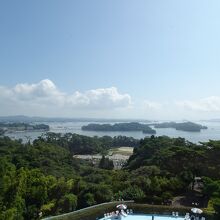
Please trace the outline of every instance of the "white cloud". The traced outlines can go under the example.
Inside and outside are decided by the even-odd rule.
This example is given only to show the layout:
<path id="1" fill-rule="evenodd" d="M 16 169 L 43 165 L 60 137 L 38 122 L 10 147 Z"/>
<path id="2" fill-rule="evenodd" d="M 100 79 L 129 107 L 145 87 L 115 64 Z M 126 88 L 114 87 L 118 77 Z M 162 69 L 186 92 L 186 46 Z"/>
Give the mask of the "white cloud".
<path id="1" fill-rule="evenodd" d="M 18 84 L 11 88 L 3 86 L 0 86 L 0 115 L 11 115 L 20 114 L 45 116 L 90 117 L 104 117 L 109 118 L 113 117 L 118 118 L 137 118 L 160 119 L 178 119 L 187 118 L 187 119 L 219 117 L 220 111 L 220 96 L 213 96 L 201 99 L 193 100 L 166 101 L 160 102 L 149 100 L 135 100 L 135 105 L 131 100 L 131 96 L 128 94 L 119 92 L 116 87 L 102 88 L 84 91 L 76 91 L 72 93 L 67 93 L 60 91 L 52 81 L 48 79 L 45 79 L 37 83 L 30 84 L 26 83 Z"/>
<path id="2" fill-rule="evenodd" d="M 216 96 L 213 96 L 209 97 L 197 100 L 191 101 L 193 100 L 188 100 L 176 102 L 177 106 L 185 108 L 189 110 L 197 111 L 208 112 L 216 112 L 220 111 L 220 97 Z"/>
<path id="3" fill-rule="evenodd" d="M 95 89 L 82 92 L 77 91 L 72 94 L 68 94 L 60 91 L 52 81 L 48 79 L 44 79 L 38 83 L 32 84 L 17 84 L 15 87 L 11 88 L 0 86 L 0 105 L 4 107 L 0 109 L 0 114 L 27 114 L 31 114 L 40 112 L 45 115 L 52 114 L 59 111 L 59 115 L 62 116 L 62 113 L 66 114 L 66 113 L 74 115 L 74 110 L 82 111 L 86 112 L 93 111 L 112 110 L 129 107 L 131 104 L 131 98 L 129 94 L 121 94 L 115 87 Z"/>
<path id="4" fill-rule="evenodd" d="M 75 106 L 88 106 L 95 109 L 100 108 L 98 109 L 107 108 L 111 108 L 109 109 L 116 108 L 127 107 L 131 105 L 131 99 L 130 95 L 126 94 L 120 94 L 117 89 L 118 88 L 112 87 L 110 88 L 104 88 L 92 90 L 89 90 L 83 93 L 77 91 L 72 95 L 68 96 L 66 101 L 71 104 Z"/>
<path id="5" fill-rule="evenodd" d="M 184 119 L 193 120 L 202 119 L 219 118 L 220 116 L 220 97 L 218 96 L 211 96 L 205 98 L 194 100 L 187 100 L 171 101 L 173 100 L 168 101 L 158 102 L 145 100 L 143 105 L 143 109 L 142 111 L 145 115 L 146 118 L 160 119 L 171 120 L 180 120 Z M 141 108 L 140 111 L 141 113 Z"/>
<path id="6" fill-rule="evenodd" d="M 162 104 L 158 102 L 148 101 L 150 100 L 144 100 L 143 105 L 144 103 L 144 108 L 147 110 L 160 110 L 162 108 Z"/>

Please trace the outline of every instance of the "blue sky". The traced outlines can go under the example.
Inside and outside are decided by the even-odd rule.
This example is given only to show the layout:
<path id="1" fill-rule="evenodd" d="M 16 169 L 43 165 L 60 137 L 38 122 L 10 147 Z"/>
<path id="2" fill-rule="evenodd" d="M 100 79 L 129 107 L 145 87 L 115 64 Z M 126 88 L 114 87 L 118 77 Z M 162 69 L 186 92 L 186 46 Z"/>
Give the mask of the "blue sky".
<path id="1" fill-rule="evenodd" d="M 139 0 L 135 1 L 127 0 L 92 0 L 64 0 L 14 1 L 0 1 L 0 84 L 1 88 L 0 101 L 4 107 L 0 112 L 3 115 L 21 113 L 30 115 L 104 117 L 161 118 L 207 118 L 220 117 L 220 28 L 220 1 L 186 0 L 159 0 L 155 1 Z M 39 102 L 40 99 L 52 99 L 50 89 L 54 87 L 53 94 L 66 94 L 61 98 L 69 100 L 66 104 L 63 100 L 60 107 L 54 106 L 53 111 L 43 103 Z M 106 109 L 98 108 L 105 99 L 110 101 L 106 105 Z M 29 91 L 32 103 L 24 99 Z M 86 100 L 83 107 L 78 105 L 81 99 Z M 77 91 L 84 97 L 78 97 L 76 102 L 76 95 L 72 98 Z M 35 111 L 33 105 L 38 105 L 39 111 Z M 91 92 L 97 90 L 98 98 Z M 16 85 L 26 91 L 15 89 Z M 69 109 L 64 112 L 62 108 Z M 14 98 L 9 97 L 9 92 Z M 89 96 L 93 96 L 93 102 Z M 6 101 L 10 99 L 10 104 Z"/>

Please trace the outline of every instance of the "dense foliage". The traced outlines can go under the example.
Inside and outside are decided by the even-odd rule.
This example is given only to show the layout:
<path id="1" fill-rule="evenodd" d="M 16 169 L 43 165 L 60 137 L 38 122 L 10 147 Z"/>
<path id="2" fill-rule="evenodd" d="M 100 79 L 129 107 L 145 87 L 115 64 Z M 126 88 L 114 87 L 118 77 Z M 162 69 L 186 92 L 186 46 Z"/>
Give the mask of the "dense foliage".
<path id="1" fill-rule="evenodd" d="M 82 130 L 93 131 L 142 131 L 145 133 L 151 134 L 155 134 L 156 132 L 155 130 L 150 127 L 146 124 L 142 124 L 137 122 L 131 122 L 129 123 L 116 123 L 112 125 L 110 124 L 89 124 L 85 126 L 82 126 Z"/>
<path id="2" fill-rule="evenodd" d="M 5 133 L 4 129 L 0 128 L 0 135 L 3 135 Z"/>
<path id="3" fill-rule="evenodd" d="M 205 126 L 203 126 L 199 124 L 191 122 L 184 122 L 180 123 L 174 122 L 166 122 L 162 123 L 156 124 L 153 126 L 156 128 L 176 128 L 174 129 L 179 130 L 193 132 L 200 132 L 202 128 L 203 129 L 207 129 L 207 127 Z"/>
<path id="4" fill-rule="evenodd" d="M 28 143 L 24 144 L 20 141 L 14 141 L 6 137 L 0 138 L 0 219 L 38 219 L 40 213 L 44 216 L 67 212 L 84 207 L 121 198 L 125 200 L 129 199 L 133 199 L 137 201 L 158 204 L 167 204 L 174 196 L 183 195 L 192 190 L 193 186 L 192 183 L 195 176 L 202 176 L 204 185 L 202 194 L 204 198 L 211 199 L 213 206 L 218 214 L 220 211 L 220 141 L 212 141 L 198 145 L 193 144 L 181 138 L 155 137 L 147 138 L 140 141 L 140 146 L 134 149 L 134 153 L 130 158 L 125 168 L 121 170 L 112 170 L 111 162 L 104 157 L 101 161 L 98 168 L 87 162 L 73 158 L 72 155 L 78 145 L 83 152 L 84 145 L 87 153 L 89 141 L 101 141 L 96 137 L 87 140 L 87 137 L 70 134 L 66 134 L 67 139 L 63 138 L 62 135 L 49 133 L 47 136 L 39 138 L 32 143 Z"/>
<path id="5" fill-rule="evenodd" d="M 49 132 L 49 133 L 40 137 L 36 140 L 35 139 L 34 143 L 41 142 L 53 144 L 63 147 L 68 150 L 73 154 L 89 154 L 104 153 L 111 148 L 119 147 L 123 146 L 134 147 L 138 147 L 139 145 L 139 140 L 135 139 L 131 137 L 121 136 L 116 136 L 112 138 L 113 137 L 107 136 L 100 137 L 94 136 L 96 137 L 90 137 L 76 134 L 68 133 L 67 133 L 63 135 Z"/>
<path id="6" fill-rule="evenodd" d="M 99 168 L 103 169 L 112 170 L 114 167 L 113 161 L 108 158 L 107 158 L 103 155 L 99 163 Z"/>

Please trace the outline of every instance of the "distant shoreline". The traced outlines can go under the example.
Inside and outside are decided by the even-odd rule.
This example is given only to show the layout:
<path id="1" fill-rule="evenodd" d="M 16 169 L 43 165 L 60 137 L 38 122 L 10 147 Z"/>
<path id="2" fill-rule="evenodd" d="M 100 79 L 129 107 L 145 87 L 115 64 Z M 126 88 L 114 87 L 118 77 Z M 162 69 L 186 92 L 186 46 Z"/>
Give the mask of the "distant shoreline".
<path id="1" fill-rule="evenodd" d="M 19 123 L 12 123 L 0 122 L 0 134 L 16 133 L 19 132 L 45 132 L 50 130 L 50 129 L 49 125 L 43 124 L 37 124 Z"/>

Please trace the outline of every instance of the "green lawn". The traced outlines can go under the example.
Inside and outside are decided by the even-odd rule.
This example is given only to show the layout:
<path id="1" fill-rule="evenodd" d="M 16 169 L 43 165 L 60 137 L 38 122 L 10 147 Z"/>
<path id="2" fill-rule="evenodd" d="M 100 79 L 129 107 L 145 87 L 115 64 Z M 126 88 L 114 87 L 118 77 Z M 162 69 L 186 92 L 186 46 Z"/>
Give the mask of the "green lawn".
<path id="1" fill-rule="evenodd" d="M 124 155 L 127 156 L 131 156 L 133 152 L 133 148 L 131 147 L 120 147 L 118 148 L 113 148 L 109 150 L 109 155 L 118 154 Z"/>

